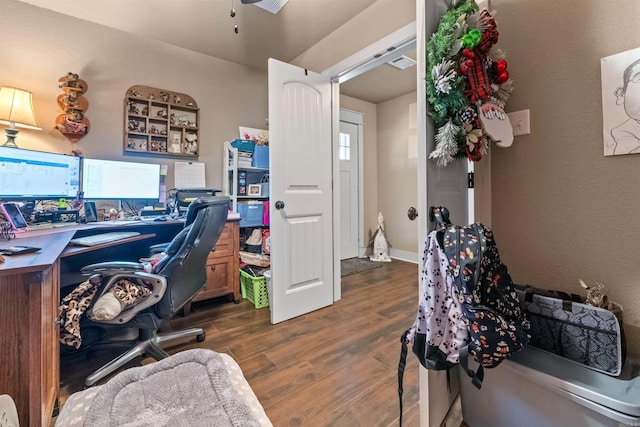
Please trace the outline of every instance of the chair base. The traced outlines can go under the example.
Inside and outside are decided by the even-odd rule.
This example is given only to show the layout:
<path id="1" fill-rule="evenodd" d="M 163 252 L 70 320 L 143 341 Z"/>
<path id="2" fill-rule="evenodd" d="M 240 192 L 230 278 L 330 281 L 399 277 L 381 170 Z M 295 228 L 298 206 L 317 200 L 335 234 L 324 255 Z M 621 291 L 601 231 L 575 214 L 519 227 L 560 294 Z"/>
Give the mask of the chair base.
<path id="1" fill-rule="evenodd" d="M 195 336 L 199 342 L 204 341 L 205 333 L 202 328 L 191 328 L 160 336 L 158 335 L 153 335 L 149 338 L 145 339 L 141 337 L 134 346 L 127 351 L 100 368 L 87 377 L 85 381 L 85 386 L 90 387 L 94 385 L 99 381 L 122 367 L 129 362 L 137 357 L 145 355 L 152 357 L 156 360 L 160 360 L 169 357 L 169 353 L 163 350 L 160 345 L 173 340 Z M 144 331 L 140 331 L 142 336 Z"/>

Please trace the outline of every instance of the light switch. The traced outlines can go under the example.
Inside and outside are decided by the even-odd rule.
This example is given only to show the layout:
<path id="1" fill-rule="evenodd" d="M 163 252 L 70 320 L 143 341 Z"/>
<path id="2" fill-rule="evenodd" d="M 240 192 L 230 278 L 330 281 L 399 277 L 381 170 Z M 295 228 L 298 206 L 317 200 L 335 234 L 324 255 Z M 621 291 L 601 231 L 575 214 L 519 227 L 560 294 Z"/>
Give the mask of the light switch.
<path id="1" fill-rule="evenodd" d="M 509 113 L 508 112 L 508 116 L 510 121 L 513 129 L 513 134 L 514 136 L 530 134 L 530 112 L 528 109 Z"/>

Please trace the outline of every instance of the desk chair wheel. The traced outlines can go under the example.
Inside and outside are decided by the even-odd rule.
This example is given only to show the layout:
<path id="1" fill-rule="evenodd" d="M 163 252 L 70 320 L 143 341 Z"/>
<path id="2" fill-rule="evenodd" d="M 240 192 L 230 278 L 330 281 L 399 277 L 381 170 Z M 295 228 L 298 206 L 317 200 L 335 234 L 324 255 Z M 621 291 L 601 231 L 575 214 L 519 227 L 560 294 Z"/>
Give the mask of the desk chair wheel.
<path id="1" fill-rule="evenodd" d="M 196 337 L 196 341 L 199 342 L 204 342 L 206 338 L 206 334 L 204 331 L 202 334 L 198 334 Z"/>

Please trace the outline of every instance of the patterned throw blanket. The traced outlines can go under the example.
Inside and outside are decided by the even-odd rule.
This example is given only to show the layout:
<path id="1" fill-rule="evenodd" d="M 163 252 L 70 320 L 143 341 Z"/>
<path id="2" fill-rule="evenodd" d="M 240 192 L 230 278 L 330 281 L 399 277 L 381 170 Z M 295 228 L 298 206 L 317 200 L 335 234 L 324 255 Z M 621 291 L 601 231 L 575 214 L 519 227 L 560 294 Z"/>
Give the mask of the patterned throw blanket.
<path id="1" fill-rule="evenodd" d="M 194 349 L 181 352 L 152 364 L 123 371 L 104 385 L 92 401 L 85 418 L 85 425 L 96 427 L 119 426 L 135 427 L 142 426 L 170 426 L 211 427 L 234 426 L 251 427 L 260 425 L 245 400 L 238 392 L 231 381 L 223 360 L 220 354 L 207 349 Z"/>
<path id="2" fill-rule="evenodd" d="M 101 276 L 92 276 L 90 279 L 80 284 L 69 294 L 63 299 L 59 308 L 60 328 L 60 342 L 65 345 L 72 346 L 78 349 L 82 341 L 80 333 L 80 318 L 90 305 L 102 281 Z"/>
<path id="3" fill-rule="evenodd" d="M 80 324 L 81 317 L 89 308 L 102 282 L 102 276 L 94 275 L 88 280 L 80 284 L 68 295 L 63 299 L 59 308 L 59 317 L 61 321 L 60 336 L 59 340 L 62 344 L 79 348 L 82 343 Z M 141 281 L 132 281 L 125 279 L 119 279 L 94 304 L 92 311 L 102 313 L 95 319 L 102 319 L 106 320 L 113 319 L 125 309 L 135 305 L 151 294 L 150 286 Z"/>

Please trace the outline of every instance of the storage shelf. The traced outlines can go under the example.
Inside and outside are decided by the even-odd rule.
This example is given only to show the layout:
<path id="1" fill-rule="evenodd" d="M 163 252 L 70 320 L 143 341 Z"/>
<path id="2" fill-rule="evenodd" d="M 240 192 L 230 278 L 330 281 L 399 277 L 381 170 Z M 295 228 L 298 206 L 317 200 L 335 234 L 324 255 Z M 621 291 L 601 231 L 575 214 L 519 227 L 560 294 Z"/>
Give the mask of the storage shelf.
<path id="1" fill-rule="evenodd" d="M 188 95 L 146 86 L 135 85 L 129 88 L 125 97 L 124 151 L 181 157 L 198 157 L 199 151 L 199 109 L 193 98 Z"/>
<path id="2" fill-rule="evenodd" d="M 261 179 L 264 175 L 269 173 L 269 168 L 247 167 L 238 167 L 238 149 L 232 147 L 230 142 L 224 142 L 224 155 L 223 164 L 224 168 L 223 179 L 223 193 L 231 198 L 231 208 L 234 213 L 238 211 L 238 200 L 247 201 L 254 200 L 265 201 L 269 201 L 269 195 L 254 195 L 242 194 L 241 186 L 245 192 L 248 191 L 249 185 L 259 184 Z M 243 186 L 239 184 L 239 171 L 244 173 L 244 177 L 245 181 Z"/>

